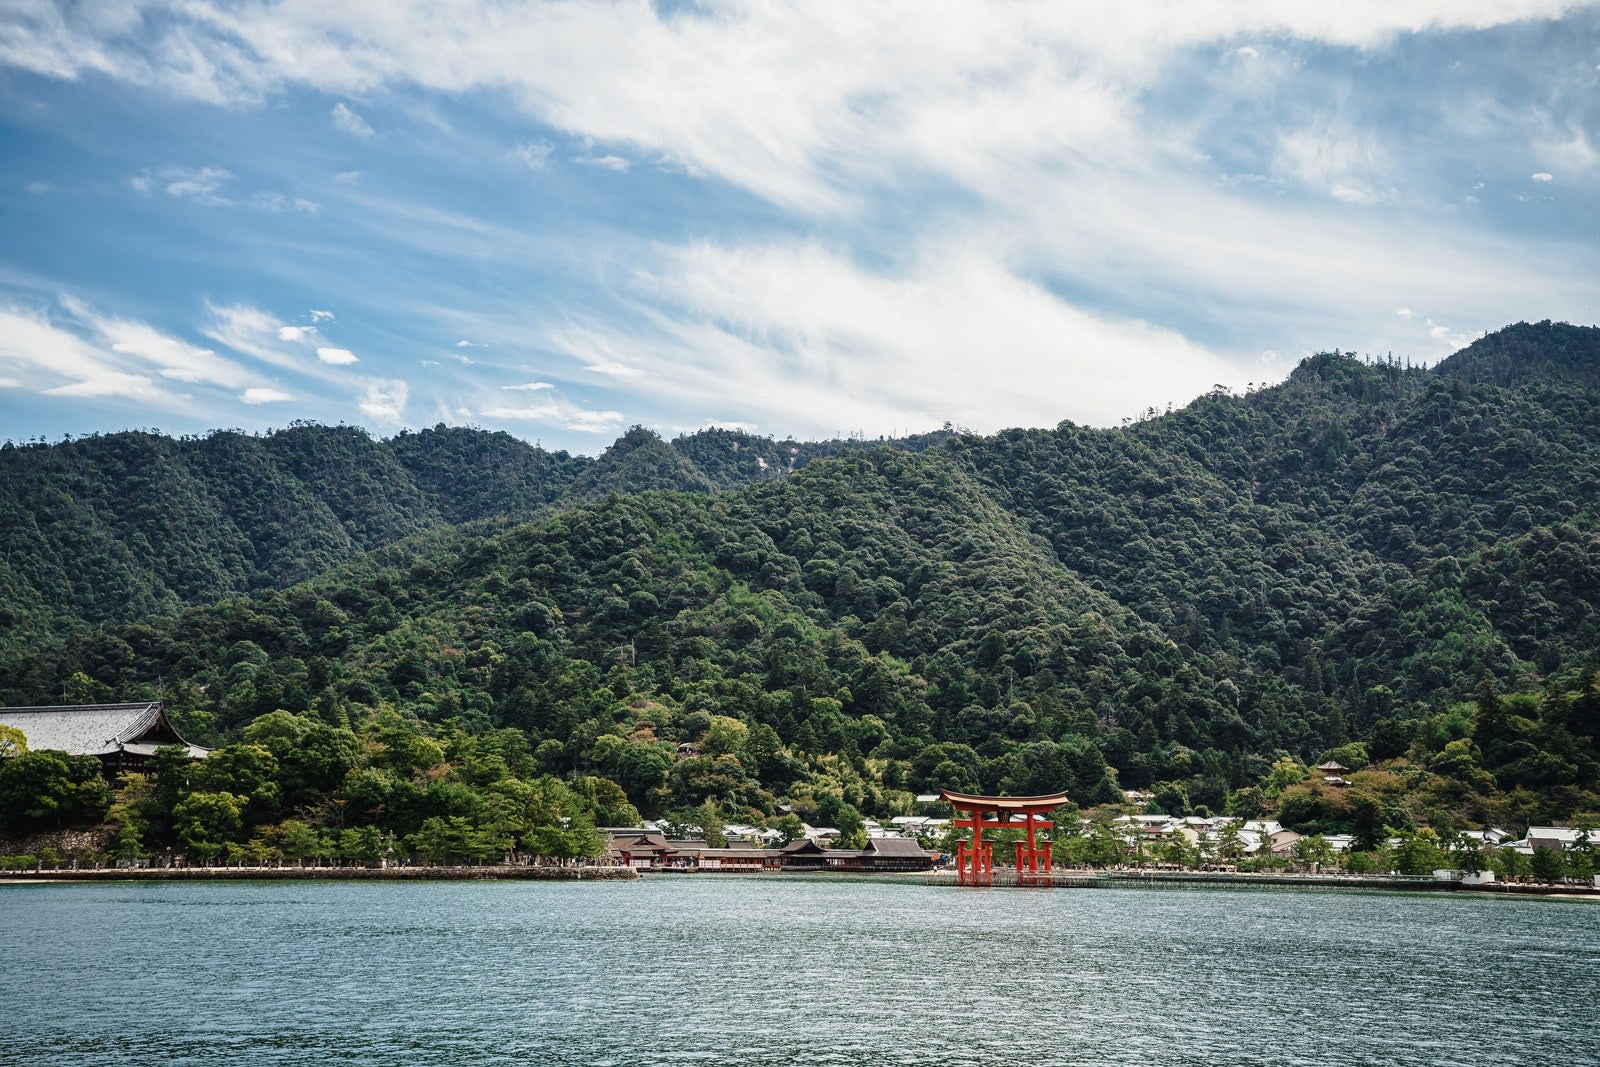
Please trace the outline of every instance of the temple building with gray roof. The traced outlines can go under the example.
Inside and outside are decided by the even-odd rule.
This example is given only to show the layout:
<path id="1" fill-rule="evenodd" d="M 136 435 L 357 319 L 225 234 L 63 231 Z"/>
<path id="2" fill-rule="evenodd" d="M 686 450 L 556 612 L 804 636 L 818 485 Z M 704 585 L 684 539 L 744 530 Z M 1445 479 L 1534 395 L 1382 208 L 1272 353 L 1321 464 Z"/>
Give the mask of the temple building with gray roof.
<path id="1" fill-rule="evenodd" d="M 52 750 L 73 754 L 100 757 L 108 774 L 133 769 L 151 760 L 159 748 L 170 746 L 184 747 L 192 759 L 204 758 L 210 750 L 191 744 L 181 736 L 168 718 L 160 701 L 122 704 L 0 708 L 0 725 L 16 727 L 24 734 L 29 751 Z"/>

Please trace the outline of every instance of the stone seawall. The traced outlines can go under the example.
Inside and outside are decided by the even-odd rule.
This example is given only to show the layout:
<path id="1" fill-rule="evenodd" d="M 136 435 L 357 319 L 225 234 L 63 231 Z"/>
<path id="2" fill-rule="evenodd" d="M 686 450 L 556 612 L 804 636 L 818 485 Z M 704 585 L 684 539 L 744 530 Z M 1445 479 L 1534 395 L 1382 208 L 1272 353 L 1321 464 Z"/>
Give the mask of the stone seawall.
<path id="1" fill-rule="evenodd" d="M 345 867 L 288 867 L 197 867 L 13 871 L 4 873 L 0 878 L 10 882 L 101 881 L 225 881 L 248 880 L 361 880 L 384 881 L 476 880 L 621 881 L 638 879 L 638 872 L 629 867 L 589 866 L 420 866 L 377 868 Z"/>

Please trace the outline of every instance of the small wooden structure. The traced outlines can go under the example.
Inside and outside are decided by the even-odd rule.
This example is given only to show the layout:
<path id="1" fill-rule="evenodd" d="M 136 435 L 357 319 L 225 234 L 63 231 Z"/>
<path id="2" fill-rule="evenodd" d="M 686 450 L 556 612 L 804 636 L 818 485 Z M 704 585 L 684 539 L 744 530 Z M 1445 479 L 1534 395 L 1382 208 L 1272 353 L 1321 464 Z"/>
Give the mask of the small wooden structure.
<path id="1" fill-rule="evenodd" d="M 972 830 L 972 842 L 958 845 L 956 861 L 958 884 L 964 886 L 991 886 L 993 882 L 992 844 L 983 841 L 984 829 L 1025 829 L 1026 840 L 1014 842 L 1018 885 L 1049 885 L 1052 860 L 1051 841 L 1037 842 L 1036 831 L 1050 829 L 1055 824 L 1044 816 L 1067 801 L 1067 793 L 1020 797 L 980 796 L 944 790 L 940 796 L 962 816 L 954 820 L 954 825 Z"/>

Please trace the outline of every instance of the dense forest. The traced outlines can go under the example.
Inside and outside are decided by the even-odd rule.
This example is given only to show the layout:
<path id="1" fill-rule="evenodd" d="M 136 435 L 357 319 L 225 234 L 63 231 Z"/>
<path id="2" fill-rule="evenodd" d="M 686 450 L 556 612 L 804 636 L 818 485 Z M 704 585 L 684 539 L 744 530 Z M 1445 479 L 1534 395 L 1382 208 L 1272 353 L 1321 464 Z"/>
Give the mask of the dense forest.
<path id="1" fill-rule="evenodd" d="M 648 815 L 771 823 L 795 815 L 852 831 L 864 816 L 909 812 L 915 794 L 943 787 L 1025 794 L 1065 789 L 1086 809 L 1147 789 L 1153 811 L 1276 815 L 1295 829 L 1365 834 L 1592 818 L 1600 809 L 1600 620 L 1600 330 L 1540 322 L 1507 327 L 1429 369 L 1334 352 L 1308 358 L 1281 384 L 1235 394 L 1220 387 L 1185 407 L 1103 430 L 1071 425 L 978 436 L 952 428 L 900 441 L 792 442 L 715 429 L 668 441 L 636 427 L 595 460 L 545 452 L 503 434 L 443 426 L 379 441 L 354 428 L 299 425 L 260 437 L 229 431 L 176 440 L 152 432 L 0 447 L 0 704 L 162 699 L 191 739 L 224 747 L 181 785 L 160 777 L 102 789 L 67 761 L 0 765 L 11 830 L 112 817 L 152 841 L 242 849 L 265 832 L 391 835 L 442 853 L 584 846 L 549 837 Z M 1355 771 L 1347 788 L 1324 788 L 1305 766 L 1331 754 Z"/>

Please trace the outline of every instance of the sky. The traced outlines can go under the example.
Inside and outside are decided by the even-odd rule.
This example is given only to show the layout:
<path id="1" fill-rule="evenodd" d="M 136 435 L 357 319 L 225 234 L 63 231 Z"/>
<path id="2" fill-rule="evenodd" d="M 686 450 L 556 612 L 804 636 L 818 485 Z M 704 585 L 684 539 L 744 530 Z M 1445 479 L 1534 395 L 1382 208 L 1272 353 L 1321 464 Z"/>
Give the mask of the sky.
<path id="1" fill-rule="evenodd" d="M 372 0 L 3 0 L 0 4 L 0 441 L 144 428 L 195 435 L 218 427 L 262 431 L 302 419 L 364 426 L 382 436 L 441 423 L 502 429 L 547 447 L 594 455 L 634 423 L 670 436 L 714 425 L 800 438 L 903 435 L 953 424 L 985 433 L 1012 426 L 1112 425 L 1223 386 L 1237 390 L 1281 380 L 1306 353 L 1335 349 L 1433 364 L 1481 334 L 1522 319 L 1595 323 L 1600 307 L 1600 4 L 1559 0 L 1342 0 L 1337 4 L 1206 2 L 551 3 Z"/>

